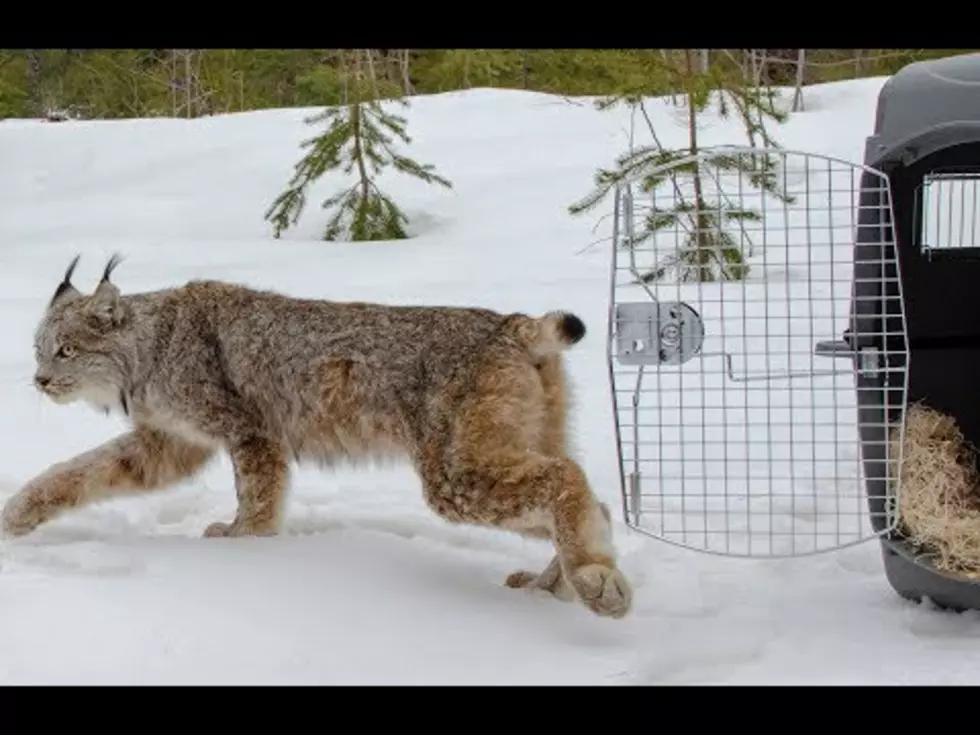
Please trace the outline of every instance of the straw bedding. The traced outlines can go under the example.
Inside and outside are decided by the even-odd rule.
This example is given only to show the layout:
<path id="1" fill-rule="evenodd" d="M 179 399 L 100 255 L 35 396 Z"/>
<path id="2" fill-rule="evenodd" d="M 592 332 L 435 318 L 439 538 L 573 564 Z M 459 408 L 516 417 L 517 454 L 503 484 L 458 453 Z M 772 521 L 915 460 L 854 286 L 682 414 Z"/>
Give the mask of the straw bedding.
<path id="1" fill-rule="evenodd" d="M 980 580 L 980 473 L 977 469 L 975 449 L 966 442 L 954 418 L 919 403 L 908 407 L 899 508 L 902 532 L 910 541 L 932 557 L 932 563 L 940 570 Z M 897 456 L 898 429 L 891 434 L 893 456 Z"/>

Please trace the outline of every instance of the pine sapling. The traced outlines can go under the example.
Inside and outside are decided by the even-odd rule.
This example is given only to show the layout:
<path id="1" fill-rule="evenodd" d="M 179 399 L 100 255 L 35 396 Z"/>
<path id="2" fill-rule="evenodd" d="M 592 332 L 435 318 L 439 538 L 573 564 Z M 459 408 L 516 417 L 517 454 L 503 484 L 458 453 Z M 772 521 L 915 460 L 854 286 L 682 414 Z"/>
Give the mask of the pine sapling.
<path id="1" fill-rule="evenodd" d="M 377 176 L 388 166 L 425 182 L 451 188 L 451 182 L 436 173 L 431 165 L 419 163 L 396 152 L 393 147 L 395 137 L 407 144 L 412 142 L 406 131 L 406 120 L 383 109 L 378 100 L 369 100 L 329 109 L 305 120 L 309 124 L 329 123 L 325 132 L 302 143 L 302 147 L 310 151 L 295 165 L 295 172 L 286 190 L 276 198 L 264 216 L 273 223 L 276 239 L 286 229 L 296 223 L 306 205 L 306 188 L 328 171 L 337 170 L 348 176 L 356 171 L 356 181 L 347 188 L 327 198 L 321 207 L 331 213 L 322 239 L 360 241 L 406 239 L 407 217 L 390 197 L 381 192 L 376 183 Z M 396 100 L 406 106 L 405 100 Z"/>

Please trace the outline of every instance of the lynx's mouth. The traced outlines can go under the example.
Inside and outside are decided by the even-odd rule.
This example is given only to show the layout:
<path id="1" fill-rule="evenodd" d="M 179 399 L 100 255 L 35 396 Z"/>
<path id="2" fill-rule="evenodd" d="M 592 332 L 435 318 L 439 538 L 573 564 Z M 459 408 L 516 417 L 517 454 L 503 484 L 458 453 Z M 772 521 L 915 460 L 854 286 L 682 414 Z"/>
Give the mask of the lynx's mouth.
<path id="1" fill-rule="evenodd" d="M 48 383 L 43 385 L 36 383 L 37 389 L 57 405 L 64 405 L 82 402 L 87 404 L 101 413 L 109 414 L 115 412 L 129 413 L 129 406 L 127 397 L 117 387 L 101 385 L 79 385 L 75 382 L 67 383 Z"/>
<path id="2" fill-rule="evenodd" d="M 35 382 L 35 386 L 37 390 L 57 404 L 63 405 L 77 400 L 77 393 L 75 383 L 57 383 L 53 382 L 42 384 Z"/>
<path id="3" fill-rule="evenodd" d="M 55 403 L 61 405 L 69 404 L 75 402 L 76 398 L 75 394 L 70 392 L 66 393 L 51 393 L 49 392 L 45 394 Z"/>

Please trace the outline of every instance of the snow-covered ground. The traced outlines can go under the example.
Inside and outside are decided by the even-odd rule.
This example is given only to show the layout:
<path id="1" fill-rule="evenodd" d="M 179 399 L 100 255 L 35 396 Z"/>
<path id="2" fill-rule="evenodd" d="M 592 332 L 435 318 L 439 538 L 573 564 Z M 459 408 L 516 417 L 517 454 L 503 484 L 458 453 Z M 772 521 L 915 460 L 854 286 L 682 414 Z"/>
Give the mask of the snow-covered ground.
<path id="1" fill-rule="evenodd" d="M 520 684 L 779 683 L 976 683 L 980 678 L 980 619 L 902 602 L 885 581 L 876 542 L 817 557 L 771 561 L 729 559 L 695 553 L 631 533 L 615 518 L 622 568 L 635 586 L 635 608 L 624 621 L 599 619 L 582 606 L 503 587 L 508 572 L 545 566 L 552 552 L 545 543 L 445 524 L 426 510 L 415 475 L 403 467 L 323 473 L 300 469 L 294 476 L 285 535 L 271 539 L 201 540 L 206 524 L 234 515 L 231 469 L 224 458 L 197 481 L 154 495 L 113 501 L 70 514 L 0 548 L 0 683 L 516 683 Z M 540 94 L 493 89 L 416 98 L 408 114 L 412 157 L 433 165 L 456 184 L 451 192 L 391 176 L 382 184 L 411 215 L 417 238 L 402 243 L 340 244 L 316 240 L 326 218 L 317 205 L 337 179 L 321 180 L 299 225 L 276 242 L 262 214 L 290 177 L 311 110 L 276 110 L 194 120 L 42 123 L 10 120 L 0 123 L 0 391 L 3 458 L 0 502 L 46 466 L 119 433 L 124 424 L 80 406 L 56 406 L 33 391 L 31 338 L 38 317 L 73 253 L 83 253 L 75 283 L 91 288 L 110 252 L 127 256 L 114 278 L 124 291 L 156 288 L 207 275 L 306 296 L 406 303 L 454 303 L 533 312 L 566 306 L 584 317 L 591 332 L 567 360 L 577 393 L 574 439 L 596 490 L 619 513 L 618 475 L 605 346 L 610 251 L 606 243 L 589 248 L 595 217 L 571 218 L 565 207 L 590 190 L 593 173 L 627 147 L 628 116 Z M 881 78 L 808 88 L 806 112 L 795 115 L 777 137 L 786 146 L 860 161 Z M 655 101 L 650 108 L 664 143 L 681 145 L 683 132 L 667 106 Z M 702 143 L 745 143 L 736 123 L 707 119 Z"/>

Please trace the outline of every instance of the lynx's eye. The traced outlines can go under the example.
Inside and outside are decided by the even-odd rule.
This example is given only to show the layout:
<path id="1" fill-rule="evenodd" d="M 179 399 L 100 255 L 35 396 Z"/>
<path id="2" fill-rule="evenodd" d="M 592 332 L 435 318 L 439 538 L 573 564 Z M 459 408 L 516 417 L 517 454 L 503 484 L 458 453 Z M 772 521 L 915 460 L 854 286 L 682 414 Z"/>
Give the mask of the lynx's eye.
<path id="1" fill-rule="evenodd" d="M 75 348 L 70 345 L 62 345 L 56 353 L 56 357 L 60 359 L 68 359 L 74 356 L 75 352 Z"/>

